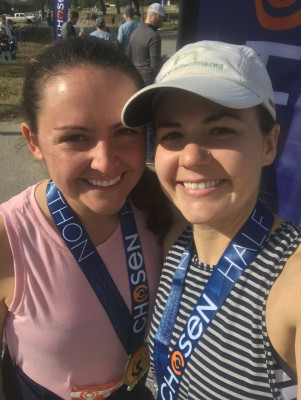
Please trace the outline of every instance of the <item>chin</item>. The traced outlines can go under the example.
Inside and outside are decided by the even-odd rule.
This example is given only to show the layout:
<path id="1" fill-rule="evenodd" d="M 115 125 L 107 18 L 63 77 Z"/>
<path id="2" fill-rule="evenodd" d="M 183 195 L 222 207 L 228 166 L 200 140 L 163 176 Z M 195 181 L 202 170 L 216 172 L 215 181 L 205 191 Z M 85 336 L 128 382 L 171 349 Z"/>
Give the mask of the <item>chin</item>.
<path id="1" fill-rule="evenodd" d="M 118 213 L 119 211 L 122 207 L 124 203 L 124 202 L 120 201 L 120 200 L 115 202 L 111 201 L 100 201 L 102 202 L 97 201 L 87 202 L 83 202 L 84 206 L 90 210 L 92 212 L 96 214 L 103 215 L 110 215 Z"/>
<path id="2" fill-rule="evenodd" d="M 214 218 L 216 214 L 215 210 L 211 210 L 207 207 L 201 206 L 194 207 L 191 204 L 184 207 L 177 205 L 176 206 L 183 215 L 185 219 L 191 223 L 192 224 L 205 224 L 209 222 Z"/>

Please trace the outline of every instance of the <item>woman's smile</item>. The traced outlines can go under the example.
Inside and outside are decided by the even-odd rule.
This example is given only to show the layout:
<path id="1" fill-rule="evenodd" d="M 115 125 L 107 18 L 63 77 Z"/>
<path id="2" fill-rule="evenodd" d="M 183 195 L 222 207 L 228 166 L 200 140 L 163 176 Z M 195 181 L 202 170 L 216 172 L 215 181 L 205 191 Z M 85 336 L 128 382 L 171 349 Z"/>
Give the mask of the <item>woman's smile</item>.
<path id="1" fill-rule="evenodd" d="M 130 192 L 139 180 L 145 167 L 146 146 L 143 128 L 132 129 L 126 128 L 122 125 L 120 117 L 123 104 L 136 90 L 136 86 L 128 76 L 122 75 L 122 86 L 120 87 L 120 73 L 115 71 L 105 71 L 99 68 L 78 66 L 72 69 L 63 76 L 56 77 L 45 86 L 44 102 L 51 105 L 42 110 L 39 120 L 39 134 L 37 138 L 37 145 L 40 156 L 46 163 L 50 176 L 64 195 L 75 211 L 83 206 L 98 214 L 117 213 L 123 205 Z M 82 101 L 81 94 L 84 90 L 86 94 L 85 101 L 89 106 L 85 106 Z M 118 92 L 118 99 L 112 94 Z M 99 93 L 106 93 L 106 96 L 99 96 Z M 57 116 L 54 120 L 53 115 Z"/>

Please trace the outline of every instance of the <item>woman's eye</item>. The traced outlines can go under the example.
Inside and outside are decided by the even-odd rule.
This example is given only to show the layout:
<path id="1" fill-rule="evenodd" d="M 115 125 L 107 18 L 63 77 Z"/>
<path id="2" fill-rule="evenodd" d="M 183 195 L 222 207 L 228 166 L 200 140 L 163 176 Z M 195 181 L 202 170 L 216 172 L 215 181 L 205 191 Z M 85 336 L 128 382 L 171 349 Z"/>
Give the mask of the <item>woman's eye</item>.
<path id="1" fill-rule="evenodd" d="M 118 130 L 117 134 L 123 136 L 130 135 L 134 135 L 138 133 L 138 130 L 126 128 L 123 128 Z"/>
<path id="2" fill-rule="evenodd" d="M 158 139 L 159 142 L 164 142 L 180 139 L 182 137 L 180 133 L 178 132 L 167 132 L 169 133 L 164 133 L 160 134 L 160 133 L 156 135 Z"/>
<path id="3" fill-rule="evenodd" d="M 87 139 L 82 135 L 72 135 L 64 137 L 62 141 L 64 142 L 71 143 L 79 143 L 84 141 Z"/>
<path id="4" fill-rule="evenodd" d="M 212 135 L 224 135 L 233 134 L 234 132 L 235 131 L 230 128 L 226 127 L 218 127 L 211 130 L 211 132 Z"/>

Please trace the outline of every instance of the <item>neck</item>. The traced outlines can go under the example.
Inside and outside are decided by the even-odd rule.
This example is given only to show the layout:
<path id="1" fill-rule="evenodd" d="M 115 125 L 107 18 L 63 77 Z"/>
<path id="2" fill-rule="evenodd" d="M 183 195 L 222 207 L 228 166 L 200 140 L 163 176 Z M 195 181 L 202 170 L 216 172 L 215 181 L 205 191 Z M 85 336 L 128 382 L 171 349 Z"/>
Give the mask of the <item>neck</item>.
<path id="1" fill-rule="evenodd" d="M 80 208 L 82 209 L 76 209 L 72 205 L 72 201 L 66 199 L 73 210 L 79 219 L 95 246 L 105 242 L 113 233 L 116 229 L 119 223 L 119 215 L 118 213 L 110 215 L 97 214 L 85 207 Z M 49 181 L 43 181 L 36 189 L 35 194 L 35 198 L 39 207 L 51 226 L 58 232 L 58 231 L 51 215 L 46 201 L 46 188 Z"/>
<path id="2" fill-rule="evenodd" d="M 231 238 L 223 233 L 210 228 L 210 227 L 205 228 L 204 226 L 200 227 L 200 225 L 193 225 L 193 236 L 198 260 L 204 263 L 211 265 L 216 265 L 226 248 L 230 244 Z"/>
<path id="3" fill-rule="evenodd" d="M 247 220 L 255 205 L 256 201 L 249 204 L 248 208 L 243 210 L 243 212 L 232 215 L 222 220 L 219 220 L 218 223 L 206 224 L 193 224 L 193 234 L 198 260 L 204 263 L 212 265 L 216 265 L 227 247 L 231 241 Z"/>
<path id="4" fill-rule="evenodd" d="M 147 24 L 151 24 L 149 25 L 155 26 L 155 22 L 156 18 L 155 19 L 155 14 L 151 13 L 149 14 L 147 14 L 147 16 L 145 20 L 146 25 Z"/>

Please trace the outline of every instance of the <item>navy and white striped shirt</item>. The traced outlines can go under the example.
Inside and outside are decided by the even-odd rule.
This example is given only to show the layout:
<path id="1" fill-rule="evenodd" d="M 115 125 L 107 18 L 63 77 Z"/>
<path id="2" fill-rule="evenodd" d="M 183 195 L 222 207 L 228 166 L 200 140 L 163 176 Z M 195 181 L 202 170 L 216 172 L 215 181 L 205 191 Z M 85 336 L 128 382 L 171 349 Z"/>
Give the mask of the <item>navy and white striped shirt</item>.
<path id="1" fill-rule="evenodd" d="M 301 241 L 301 228 L 290 222 L 285 222 L 268 239 L 253 262 L 242 275 L 195 348 L 186 367 L 180 386 L 177 399 L 214 400 L 265 400 L 269 399 L 288 400 L 297 399 L 297 389 L 296 382 L 288 376 L 272 355 L 272 347 L 268 338 L 265 322 L 265 309 L 267 299 L 270 289 L 282 270 L 287 260 L 297 248 Z M 198 298 L 213 270 L 214 266 L 202 263 L 193 255 L 187 272 L 176 323 L 173 331 L 169 353 L 177 341 L 196 303 Z M 184 250 L 192 237 L 191 228 L 187 228 L 170 250 L 165 262 L 156 301 L 155 309 L 150 334 L 150 349 L 152 357 L 154 338 L 169 294 L 173 276 Z"/>

